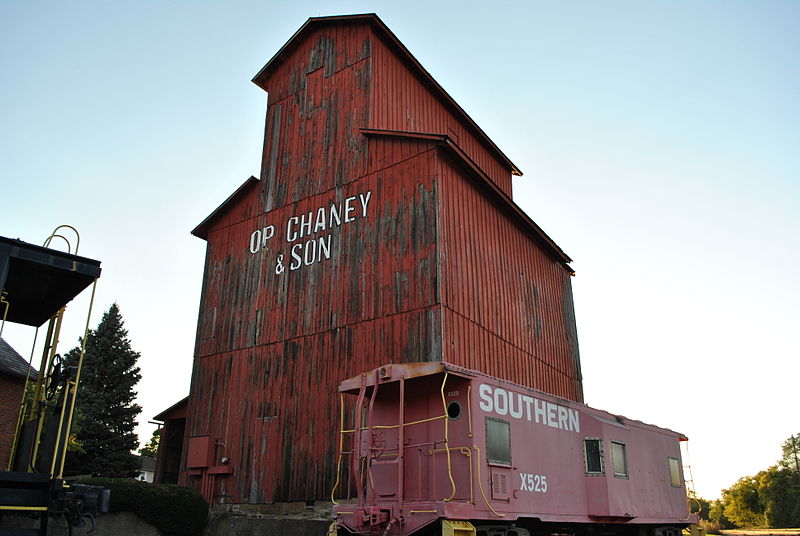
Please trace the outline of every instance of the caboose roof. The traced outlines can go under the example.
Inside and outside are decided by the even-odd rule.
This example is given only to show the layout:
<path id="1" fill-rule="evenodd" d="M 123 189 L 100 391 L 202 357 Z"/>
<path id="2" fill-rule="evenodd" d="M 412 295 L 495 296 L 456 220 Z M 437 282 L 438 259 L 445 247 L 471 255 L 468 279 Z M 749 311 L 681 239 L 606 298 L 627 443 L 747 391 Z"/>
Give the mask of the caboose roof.
<path id="1" fill-rule="evenodd" d="M 388 383 L 402 379 L 406 380 L 445 373 L 470 379 L 485 378 L 488 382 L 500 386 L 510 387 L 517 391 L 533 394 L 538 398 L 551 400 L 565 407 L 572 408 L 578 408 L 594 418 L 616 426 L 645 428 L 673 435 L 681 441 L 688 440 L 686 436 L 679 432 L 612 413 L 570 400 L 504 379 L 494 377 L 479 371 L 469 369 L 442 361 L 386 364 L 362 375 L 352 377 L 341 382 L 338 389 L 342 393 L 358 394 L 362 384 L 367 392 L 371 392 L 377 380 L 378 384 Z"/>
<path id="2" fill-rule="evenodd" d="M 40 326 L 99 277 L 101 272 L 100 261 L 10 238 L 0 236 L 0 287 L 8 293 L 8 301 L 14 305 L 8 309 L 7 321 L 32 326 Z"/>
<path id="3" fill-rule="evenodd" d="M 297 47 L 315 31 L 325 27 L 346 24 L 362 24 L 371 26 L 375 32 L 387 45 L 422 82 L 430 91 L 438 96 L 443 102 L 485 145 L 498 160 L 504 163 L 513 175 L 522 176 L 521 172 L 477 124 L 441 86 L 375 13 L 320 17 L 310 17 L 255 76 L 252 81 L 267 92 L 266 82 L 271 75 L 293 52 Z"/>

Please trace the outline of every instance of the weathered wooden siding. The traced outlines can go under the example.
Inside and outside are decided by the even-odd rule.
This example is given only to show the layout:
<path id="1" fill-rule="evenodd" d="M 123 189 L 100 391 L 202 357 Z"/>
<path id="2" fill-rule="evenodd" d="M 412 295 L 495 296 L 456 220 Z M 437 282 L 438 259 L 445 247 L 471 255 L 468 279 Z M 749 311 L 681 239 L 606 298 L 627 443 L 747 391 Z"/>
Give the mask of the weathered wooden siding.
<path id="1" fill-rule="evenodd" d="M 207 271 L 200 314 L 197 357 L 285 340 L 404 311 L 436 304 L 436 185 L 428 168 L 433 159 L 429 150 L 372 173 L 355 182 L 225 227 L 214 227 L 208 234 Z M 326 221 L 330 222 L 330 206 L 345 207 L 348 199 L 352 200 L 352 221 L 346 224 L 343 209 L 337 209 L 343 224 L 288 241 L 298 231 L 300 218 L 316 219 L 322 208 Z M 271 225 L 275 234 L 256 254 L 250 251 L 252 234 Z M 329 248 L 330 258 L 323 254 L 320 240 Z M 306 256 L 306 248 L 316 249 L 316 255 Z M 400 154 L 413 150 L 395 147 Z M 293 255 L 293 251 L 301 258 L 302 264 Z"/>
<path id="2" fill-rule="evenodd" d="M 427 308 L 371 320 L 307 336 L 208 357 L 196 361 L 192 389 L 206 396 L 193 398 L 189 424 L 191 435 L 211 435 L 224 443 L 234 471 L 231 477 L 217 478 L 214 497 L 226 496 L 229 501 L 256 503 L 279 501 L 324 499 L 332 489 L 335 465 L 335 428 L 338 421 L 338 400 L 335 394 L 338 381 L 379 363 L 424 361 L 442 353 L 439 347 L 440 320 L 436 308 Z"/>
<path id="3" fill-rule="evenodd" d="M 576 401 L 582 401 L 580 370 L 569 272 L 563 263 L 557 260 L 535 241 L 531 233 L 514 220 L 499 199 L 446 158 L 442 160 L 440 183 L 440 221 L 441 275 L 445 361 L 507 379 Z"/>
<path id="4" fill-rule="evenodd" d="M 440 134 L 447 135 L 510 197 L 512 192 L 511 169 L 497 158 L 476 135 L 472 129 L 446 103 L 439 94 L 433 91 L 404 61 L 387 43 L 376 36 L 372 45 L 374 79 L 370 105 L 371 109 L 370 126 L 375 129 Z"/>
<path id="5" fill-rule="evenodd" d="M 280 64 L 266 80 L 269 96 L 261 174 L 262 182 L 262 210 L 268 211 L 329 190 L 357 179 L 365 156 L 366 144 L 358 129 L 368 125 L 369 111 L 368 100 L 372 78 L 371 67 L 372 37 L 368 27 L 361 25 L 328 26 L 301 43 L 291 54 L 291 59 Z"/>
<path id="6" fill-rule="evenodd" d="M 436 218 L 436 185 L 431 167 L 436 162 L 434 146 L 418 143 L 387 144 L 376 140 L 368 174 L 354 182 L 225 227 L 215 226 L 208 234 L 209 249 L 192 390 L 192 409 L 188 425 L 191 435 L 210 435 L 225 443 L 234 475 L 215 478 L 215 496 L 225 495 L 236 501 L 255 502 L 324 498 L 332 486 L 335 439 L 331 426 L 336 422 L 336 387 L 340 379 L 386 363 L 435 360 L 441 357 L 441 324 L 437 305 Z M 357 204 L 357 217 L 351 222 L 291 242 L 287 240 L 298 226 L 287 229 L 287 221 L 349 199 L 365 199 L 370 194 L 365 213 Z M 330 240 L 330 257 L 291 270 L 290 259 L 294 243 L 316 243 L 327 236 Z M 266 248 L 251 254 L 250 235 L 270 224 L 276 229 Z M 284 272 L 275 273 L 278 256 L 284 255 Z"/>
<path id="7" fill-rule="evenodd" d="M 184 474 L 181 481 L 199 486 L 213 501 L 254 502 L 326 499 L 332 485 L 335 465 L 336 387 L 340 380 L 387 363 L 446 360 L 579 400 L 580 392 L 568 270 L 507 213 L 508 206 L 491 200 L 502 196 L 489 187 L 480 188 L 468 166 L 456 165 L 447 141 L 438 136 L 417 138 L 364 134 L 363 129 L 432 132 L 447 136 L 501 189 L 510 193 L 510 170 L 448 105 L 400 61 L 372 22 L 363 21 L 315 25 L 285 48 L 258 80 L 269 93 L 261 182 L 252 181 L 200 227 L 208 244 L 186 436 L 211 436 L 228 459 L 231 473 L 208 477 Z"/>

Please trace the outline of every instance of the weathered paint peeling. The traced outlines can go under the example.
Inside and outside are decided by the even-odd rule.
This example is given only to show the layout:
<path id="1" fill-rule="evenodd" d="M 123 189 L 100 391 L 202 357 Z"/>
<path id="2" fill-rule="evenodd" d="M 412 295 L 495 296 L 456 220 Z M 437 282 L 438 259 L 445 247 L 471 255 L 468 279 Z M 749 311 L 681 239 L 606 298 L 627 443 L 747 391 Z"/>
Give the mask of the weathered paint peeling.
<path id="1" fill-rule="evenodd" d="M 186 435 L 210 435 L 224 447 L 232 474 L 211 477 L 211 500 L 259 502 L 326 499 L 335 478 L 335 425 L 339 418 L 335 388 L 340 380 L 388 362 L 448 361 L 576 400 L 581 400 L 579 364 L 568 271 L 512 214 L 508 201 L 475 176 L 475 165 L 502 193 L 511 194 L 510 167 L 465 119 L 415 70 L 394 44 L 370 24 L 330 24 L 305 33 L 258 82 L 269 91 L 260 182 L 218 213 L 205 234 L 208 245 Z M 359 218 L 337 224 L 346 200 L 355 200 Z M 363 134 L 369 131 L 395 131 L 393 136 Z M 196 483 L 198 478 L 183 472 L 183 483 Z M 325 224 L 317 223 L 321 207 Z"/>

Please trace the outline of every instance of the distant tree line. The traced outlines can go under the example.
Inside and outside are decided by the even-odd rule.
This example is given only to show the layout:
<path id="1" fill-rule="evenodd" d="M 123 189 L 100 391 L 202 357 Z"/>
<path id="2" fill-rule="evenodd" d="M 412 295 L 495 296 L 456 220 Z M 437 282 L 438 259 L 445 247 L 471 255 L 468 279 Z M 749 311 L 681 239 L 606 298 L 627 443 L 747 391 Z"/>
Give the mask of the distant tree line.
<path id="1" fill-rule="evenodd" d="M 777 463 L 753 476 L 742 477 L 729 488 L 722 491 L 722 498 L 711 501 L 696 497 L 696 504 L 693 509 L 699 516 L 702 524 L 707 532 L 715 532 L 721 529 L 740 528 L 779 528 L 800 527 L 800 468 L 797 463 L 800 458 L 800 434 L 789 437 L 782 445 L 782 457 Z"/>

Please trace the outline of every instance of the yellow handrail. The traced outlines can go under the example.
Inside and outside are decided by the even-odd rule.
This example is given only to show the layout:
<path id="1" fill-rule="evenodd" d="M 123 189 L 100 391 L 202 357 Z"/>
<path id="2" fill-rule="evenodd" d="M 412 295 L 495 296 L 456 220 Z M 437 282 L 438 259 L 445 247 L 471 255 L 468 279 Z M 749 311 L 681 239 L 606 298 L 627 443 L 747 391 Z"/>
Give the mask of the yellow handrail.
<path id="1" fill-rule="evenodd" d="M 30 461 L 30 466 L 34 463 L 38 456 L 42 432 L 43 431 L 45 406 L 41 403 L 45 401 L 46 397 L 46 383 L 52 376 L 54 362 L 57 350 L 64 313 L 66 306 L 63 306 L 56 314 L 51 317 L 48 332 L 49 339 L 46 341 L 43 353 L 42 364 L 40 368 L 40 377 L 37 381 L 38 396 L 35 396 L 34 414 L 38 421 L 35 435 L 33 451 Z M 42 377 L 42 370 L 46 370 L 46 374 Z"/>
<path id="2" fill-rule="evenodd" d="M 458 447 L 449 447 L 448 450 L 457 451 L 468 458 L 469 462 L 470 488 L 470 498 L 469 502 L 474 505 L 474 487 L 472 465 L 472 457 L 469 448 L 464 446 Z M 428 455 L 438 452 L 445 452 L 446 449 L 434 449 L 428 451 Z"/>
<path id="3" fill-rule="evenodd" d="M 10 305 L 6 298 L 8 292 L 0 288 L 2 291 L 0 294 L 0 304 L 4 305 L 5 307 L 2 319 L 2 322 L 0 322 L 0 337 L 2 337 L 3 331 Z"/>
<path id="4" fill-rule="evenodd" d="M 340 481 L 341 465 L 341 461 L 343 456 L 344 412 L 344 405 L 343 394 L 340 392 L 340 422 L 339 445 L 339 450 L 337 460 L 337 472 L 336 481 L 332 490 L 331 491 L 331 500 L 334 505 L 340 504 L 335 500 L 334 495 Z"/>
<path id="5" fill-rule="evenodd" d="M 407 423 L 395 425 L 377 425 L 371 427 L 374 429 L 391 429 L 396 428 L 419 424 L 436 420 L 442 419 L 447 417 L 446 413 L 445 415 L 442 415 Z"/>
<path id="6" fill-rule="evenodd" d="M 58 226 L 54 229 L 49 237 L 44 241 L 43 247 L 48 247 L 53 238 L 60 238 L 64 240 L 67 244 L 68 249 L 68 253 L 71 253 L 71 244 L 67 238 L 62 235 L 56 233 L 59 229 L 66 228 L 70 229 L 74 232 L 76 236 L 76 240 L 75 255 L 77 255 L 79 250 L 80 242 L 80 235 L 76 228 L 67 224 L 63 224 Z"/>
<path id="7" fill-rule="evenodd" d="M 96 289 L 97 278 L 95 278 L 92 286 L 92 290 L 84 333 L 81 346 L 81 350 L 78 362 L 74 385 L 72 388 L 74 390 L 67 419 L 67 425 L 64 446 L 63 444 L 64 453 L 61 457 L 61 461 L 58 474 L 58 478 L 62 478 L 64 465 L 66 456 L 66 447 L 69 441 L 69 437 L 71 430 L 72 421 L 74 414 L 74 409 L 77 396 L 77 390 L 80 380 L 88 335 L 90 320 Z"/>
<path id="8" fill-rule="evenodd" d="M 497 512 L 492 506 L 489 502 L 487 498 L 483 489 L 481 476 L 480 471 L 480 449 L 475 445 L 473 445 L 474 450 L 478 453 L 476 465 L 477 467 L 479 489 L 484 500 L 489 509 L 496 515 L 499 517 L 505 517 L 505 514 Z"/>
<path id="9" fill-rule="evenodd" d="M 473 436 L 472 420 L 471 409 L 471 385 L 468 385 L 467 394 L 467 398 L 468 420 L 468 427 L 469 431 L 468 433 L 468 437 L 472 438 Z"/>
<path id="10" fill-rule="evenodd" d="M 445 418 L 444 433 L 445 436 L 444 441 L 445 446 L 447 449 L 446 456 L 447 454 L 448 475 L 451 485 L 451 496 L 442 500 L 445 502 L 452 500 L 456 493 L 456 486 L 452 474 L 451 458 L 449 448 L 448 437 L 449 419 Z M 440 389 L 444 413 L 445 417 L 447 416 L 447 412 L 446 401 L 444 392 L 445 386 L 448 376 L 448 372 L 445 370 L 444 378 Z"/>
<path id="11" fill-rule="evenodd" d="M 449 374 L 445 371 L 443 381 L 440 388 L 440 392 L 444 414 L 415 421 L 390 425 L 368 425 L 367 428 L 372 430 L 381 429 L 398 429 L 443 419 L 444 423 L 444 448 L 431 450 L 429 454 L 436 452 L 446 452 L 448 476 L 451 486 L 451 494 L 442 500 L 448 503 L 456 496 L 457 488 L 453 475 L 451 450 L 457 450 L 469 458 L 470 470 L 470 503 L 475 503 L 473 474 L 472 467 L 472 457 L 468 447 L 449 447 L 449 420 L 447 414 L 445 391 L 446 384 Z M 333 504 L 339 504 L 335 499 L 335 493 L 339 486 L 341 479 L 340 470 L 342 459 L 344 455 L 343 448 L 344 434 L 351 434 L 357 432 L 360 428 L 344 429 L 344 396 L 340 392 L 340 418 L 339 441 L 339 452 L 337 458 L 337 477 L 331 493 L 331 500 Z M 374 486 L 372 482 L 372 476 L 369 464 L 363 468 L 364 459 L 362 458 L 359 469 L 363 487 L 365 477 L 369 480 L 370 486 Z M 472 437 L 472 427 L 471 408 L 469 402 L 469 397 L 471 393 L 471 387 L 468 387 L 469 437 Z M 504 514 L 497 513 L 486 500 L 487 504 L 492 511 L 501 518 Z M 481 493 L 486 501 L 485 494 L 481 486 Z M 373 403 L 375 391 L 369 402 Z M 398 446 L 398 450 L 406 447 Z M 480 479 L 480 468 L 478 468 L 479 477 Z M 359 439 L 354 437 L 354 441 Z M 478 452 L 478 448 L 474 447 Z"/>

